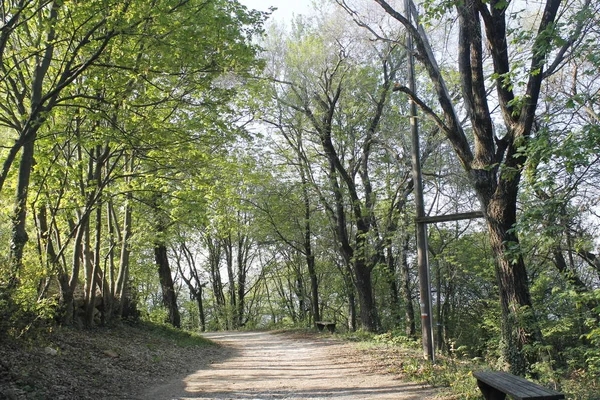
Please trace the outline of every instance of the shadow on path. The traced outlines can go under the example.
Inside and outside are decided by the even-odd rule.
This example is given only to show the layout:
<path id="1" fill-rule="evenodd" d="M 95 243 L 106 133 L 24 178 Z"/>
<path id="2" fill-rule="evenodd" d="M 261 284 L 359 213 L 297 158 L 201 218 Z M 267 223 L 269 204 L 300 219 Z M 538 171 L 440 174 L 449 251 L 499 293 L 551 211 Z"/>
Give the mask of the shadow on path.
<path id="1" fill-rule="evenodd" d="M 205 367 L 179 381 L 171 383 L 148 394 L 155 400 L 168 399 L 335 399 L 339 400 L 388 399 L 425 399 L 434 395 L 433 391 L 420 385 L 395 380 L 392 375 L 375 374 L 366 372 L 365 367 L 353 359 L 349 345 L 326 339 L 299 339 L 283 334 L 272 334 L 261 332 L 222 332 L 203 335 L 220 344 L 226 356 L 213 360 Z"/>

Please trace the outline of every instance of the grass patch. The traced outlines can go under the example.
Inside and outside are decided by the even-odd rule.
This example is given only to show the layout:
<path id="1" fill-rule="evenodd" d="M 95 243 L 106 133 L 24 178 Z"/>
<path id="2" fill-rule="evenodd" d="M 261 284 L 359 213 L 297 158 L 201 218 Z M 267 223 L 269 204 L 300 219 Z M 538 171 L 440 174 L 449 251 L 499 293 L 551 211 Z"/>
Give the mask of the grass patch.
<path id="1" fill-rule="evenodd" d="M 166 324 L 159 324 L 151 322 L 137 322 L 134 326 L 138 329 L 147 332 L 157 339 L 162 339 L 170 341 L 179 347 L 185 348 L 190 347 L 195 347 L 218 346 L 217 344 L 203 337 L 198 333 L 181 330 Z M 148 344 L 148 348 L 153 345 Z"/>

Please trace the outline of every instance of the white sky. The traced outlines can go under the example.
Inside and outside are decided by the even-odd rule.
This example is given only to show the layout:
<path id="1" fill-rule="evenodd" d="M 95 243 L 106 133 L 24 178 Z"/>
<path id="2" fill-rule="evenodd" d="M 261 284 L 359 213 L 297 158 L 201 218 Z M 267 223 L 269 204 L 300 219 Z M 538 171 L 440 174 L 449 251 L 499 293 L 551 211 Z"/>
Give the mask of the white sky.
<path id="1" fill-rule="evenodd" d="M 262 11 L 267 11 L 270 6 L 277 7 L 277 10 L 272 14 L 271 19 L 275 19 L 279 21 L 283 21 L 289 23 L 294 15 L 307 14 L 311 9 L 312 0 L 239 0 L 240 3 L 250 8 Z"/>

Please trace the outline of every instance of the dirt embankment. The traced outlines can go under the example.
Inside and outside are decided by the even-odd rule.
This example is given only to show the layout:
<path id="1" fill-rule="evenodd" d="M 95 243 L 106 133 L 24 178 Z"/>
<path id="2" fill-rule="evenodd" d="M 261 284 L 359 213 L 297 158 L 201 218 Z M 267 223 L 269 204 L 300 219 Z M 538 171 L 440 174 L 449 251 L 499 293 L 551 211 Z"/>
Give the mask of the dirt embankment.
<path id="1" fill-rule="evenodd" d="M 125 324 L 115 327 L 90 330 L 59 329 L 32 339 L 14 341 L 0 336 L 0 399 L 15 400 L 90 400 L 133 399 L 146 388 L 161 382 L 167 382 L 208 366 L 210 362 L 227 356 L 228 350 L 210 345 L 198 346 L 199 340 L 191 338 L 187 334 L 141 324 L 132 326 Z"/>

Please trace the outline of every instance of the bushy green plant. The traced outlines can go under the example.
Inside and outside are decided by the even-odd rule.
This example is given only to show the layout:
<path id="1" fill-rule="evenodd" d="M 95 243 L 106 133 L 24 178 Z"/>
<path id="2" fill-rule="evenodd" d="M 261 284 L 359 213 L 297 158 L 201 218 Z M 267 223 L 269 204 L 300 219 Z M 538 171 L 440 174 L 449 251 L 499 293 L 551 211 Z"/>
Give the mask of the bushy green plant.
<path id="1" fill-rule="evenodd" d="M 394 331 L 389 331 L 385 333 L 373 336 L 373 341 L 377 343 L 387 344 L 397 346 L 408 348 L 416 349 L 421 347 L 421 342 L 416 340 L 413 338 L 408 336 L 402 332 Z"/>
<path id="2" fill-rule="evenodd" d="M 169 320 L 168 315 L 168 311 L 163 307 L 154 307 L 148 312 L 142 314 L 142 320 L 148 322 L 160 325 L 166 324 Z"/>

